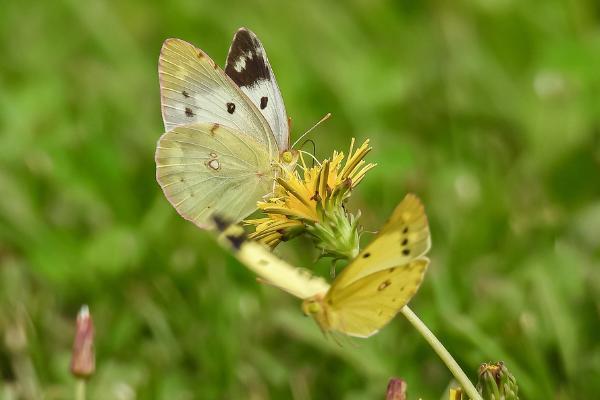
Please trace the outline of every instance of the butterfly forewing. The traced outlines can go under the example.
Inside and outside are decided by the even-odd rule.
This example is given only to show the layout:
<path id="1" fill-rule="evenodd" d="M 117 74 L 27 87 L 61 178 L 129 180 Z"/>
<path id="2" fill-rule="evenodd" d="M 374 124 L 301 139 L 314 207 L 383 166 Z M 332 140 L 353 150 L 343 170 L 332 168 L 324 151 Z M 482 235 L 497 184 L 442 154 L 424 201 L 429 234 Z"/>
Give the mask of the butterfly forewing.
<path id="1" fill-rule="evenodd" d="M 412 261 L 406 264 L 379 271 L 363 277 L 349 285 L 344 287 L 337 286 L 335 282 L 327 294 L 324 304 L 328 307 L 331 325 L 328 329 L 340 331 L 349 335 L 361 337 L 368 337 L 375 333 L 390 321 L 397 313 L 403 307 L 411 300 L 423 280 L 429 261 L 424 257 Z"/>
<path id="2" fill-rule="evenodd" d="M 169 201 L 183 217 L 203 228 L 212 228 L 211 216 L 216 213 L 233 221 L 239 221 L 256 209 L 256 203 L 272 190 L 274 173 L 269 156 L 264 147 L 253 138 L 246 134 L 218 124 L 197 123 L 177 127 L 162 135 L 158 143 L 156 153 L 157 179 Z"/>
<path id="3" fill-rule="evenodd" d="M 253 103 L 208 55 L 191 44 L 178 39 L 167 39 L 163 44 L 159 60 L 159 71 L 162 111 L 166 132 L 176 127 L 196 122 L 215 123 L 235 129 L 248 135 L 266 148 L 270 157 L 276 159 L 278 152 L 275 138 L 265 118 Z"/>
<path id="4" fill-rule="evenodd" d="M 264 48 L 255 34 L 246 28 L 240 28 L 235 35 L 228 54 L 225 72 L 252 101 L 268 122 L 276 139 L 280 152 L 289 149 L 289 130 L 288 119 L 282 97 Z"/>
<path id="5" fill-rule="evenodd" d="M 415 195 L 408 194 L 396 208 L 391 217 L 375 238 L 342 272 L 335 281 L 334 285 L 345 286 L 363 277 L 373 273 L 393 266 L 405 264 L 426 254 L 431 244 L 429 228 L 423 205 Z"/>

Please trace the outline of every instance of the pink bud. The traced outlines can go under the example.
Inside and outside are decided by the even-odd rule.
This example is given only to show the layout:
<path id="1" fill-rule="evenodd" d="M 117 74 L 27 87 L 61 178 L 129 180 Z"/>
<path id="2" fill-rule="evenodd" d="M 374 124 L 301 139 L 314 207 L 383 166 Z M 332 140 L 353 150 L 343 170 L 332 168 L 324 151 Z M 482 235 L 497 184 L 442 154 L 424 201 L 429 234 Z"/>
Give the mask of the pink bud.
<path id="1" fill-rule="evenodd" d="M 387 391 L 386 400 L 406 400 L 406 393 L 407 385 L 405 381 L 401 379 L 397 378 L 391 378 L 388 384 Z"/>
<path id="2" fill-rule="evenodd" d="M 71 364 L 70 368 L 73 375 L 80 378 L 88 378 L 94 373 L 95 369 L 94 338 L 94 328 L 92 319 L 87 305 L 83 305 L 78 314 L 76 324 L 76 333 L 73 347 Z"/>

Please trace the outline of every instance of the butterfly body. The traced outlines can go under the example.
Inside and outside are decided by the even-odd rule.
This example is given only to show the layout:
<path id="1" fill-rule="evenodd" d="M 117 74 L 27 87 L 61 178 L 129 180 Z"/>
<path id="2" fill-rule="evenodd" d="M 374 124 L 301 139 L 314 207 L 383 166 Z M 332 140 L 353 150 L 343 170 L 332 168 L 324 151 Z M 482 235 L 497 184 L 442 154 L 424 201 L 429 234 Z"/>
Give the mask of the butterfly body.
<path id="1" fill-rule="evenodd" d="M 256 202 L 271 195 L 276 177 L 284 170 L 294 170 L 298 156 L 297 151 L 289 148 L 289 125 L 282 98 L 262 44 L 254 34 L 242 27 L 234 36 L 224 72 L 205 52 L 180 39 L 168 39 L 164 42 L 159 59 L 159 71 L 162 115 L 166 131 L 158 141 L 155 158 L 157 166 L 157 179 L 167 198 L 181 215 L 202 228 L 213 228 L 211 216 L 216 213 L 238 222 L 256 209 Z"/>

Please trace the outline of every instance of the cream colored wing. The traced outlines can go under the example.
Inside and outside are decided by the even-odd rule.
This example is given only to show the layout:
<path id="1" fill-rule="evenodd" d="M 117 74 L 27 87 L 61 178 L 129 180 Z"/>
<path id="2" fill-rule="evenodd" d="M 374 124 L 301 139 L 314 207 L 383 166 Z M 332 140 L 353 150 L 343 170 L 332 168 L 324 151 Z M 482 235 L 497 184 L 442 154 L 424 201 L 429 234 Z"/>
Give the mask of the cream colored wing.
<path id="1" fill-rule="evenodd" d="M 388 221 L 373 240 L 341 273 L 333 284 L 341 287 L 346 286 L 359 279 L 378 271 L 394 266 L 405 264 L 426 254 L 430 248 L 431 242 L 428 223 L 424 208 L 418 197 L 409 193 L 396 208 Z"/>
<path id="2" fill-rule="evenodd" d="M 248 134 L 267 149 L 268 153 L 278 155 L 277 143 L 269 125 L 261 113 L 252 102 L 208 55 L 191 44 L 178 39 L 167 39 L 162 46 L 159 62 L 159 71 L 162 113 L 166 131 L 182 125 L 198 122 L 217 123 Z"/>
<path id="3" fill-rule="evenodd" d="M 240 226 L 234 225 L 225 229 L 220 240 L 221 242 L 225 241 L 233 250 L 236 257 L 248 268 L 259 276 L 262 282 L 275 286 L 298 298 L 305 299 L 320 294 L 326 293 L 329 289 L 329 285 L 323 278 L 312 275 L 309 271 L 291 266 L 270 252 L 267 248 L 260 244 L 246 239 L 245 233 Z"/>
<path id="4" fill-rule="evenodd" d="M 373 273 L 362 278 L 345 287 L 339 287 L 334 284 L 326 296 L 323 302 L 327 316 L 329 326 L 322 328 L 341 332 L 353 336 L 366 338 L 376 333 L 392 319 L 412 298 L 418 289 L 423 279 L 430 260 L 424 257 L 412 261 L 406 264 Z"/>
<path id="5" fill-rule="evenodd" d="M 201 228 L 208 229 L 213 227 L 211 216 L 216 213 L 236 222 L 244 218 L 256 209 L 256 203 L 272 191 L 275 171 L 271 164 L 271 156 L 262 145 L 246 134 L 218 124 L 197 123 L 178 127 L 160 136 L 156 151 L 157 179 L 169 201 L 183 217 L 193 222 Z"/>

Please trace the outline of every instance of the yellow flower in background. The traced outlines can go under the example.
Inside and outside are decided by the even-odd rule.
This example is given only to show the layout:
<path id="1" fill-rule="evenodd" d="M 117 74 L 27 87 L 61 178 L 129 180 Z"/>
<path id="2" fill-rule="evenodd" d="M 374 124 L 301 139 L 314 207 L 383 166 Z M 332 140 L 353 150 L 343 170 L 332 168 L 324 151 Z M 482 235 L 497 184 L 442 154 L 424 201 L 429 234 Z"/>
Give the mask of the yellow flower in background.
<path id="1" fill-rule="evenodd" d="M 258 203 L 258 208 L 266 214 L 264 218 L 245 220 L 246 224 L 255 226 L 255 231 L 249 236 L 273 248 L 282 241 L 287 240 L 306 231 L 321 239 L 319 242 L 335 241 L 337 245 L 347 242 L 341 247 L 347 249 L 357 237 L 355 218 L 344 210 L 343 203 L 351 195 L 351 190 L 361 182 L 367 172 L 377 164 L 364 162 L 364 158 L 371 149 L 368 139 L 359 147 L 354 149 L 356 140 L 352 139 L 347 160 L 343 163 L 345 157 L 342 152 L 334 151 L 332 157 L 313 167 L 307 167 L 303 157 L 301 157 L 302 173 L 297 171 L 287 172 L 276 181 L 275 196 L 267 201 Z M 329 251 L 329 246 L 325 245 L 325 252 Z"/>

